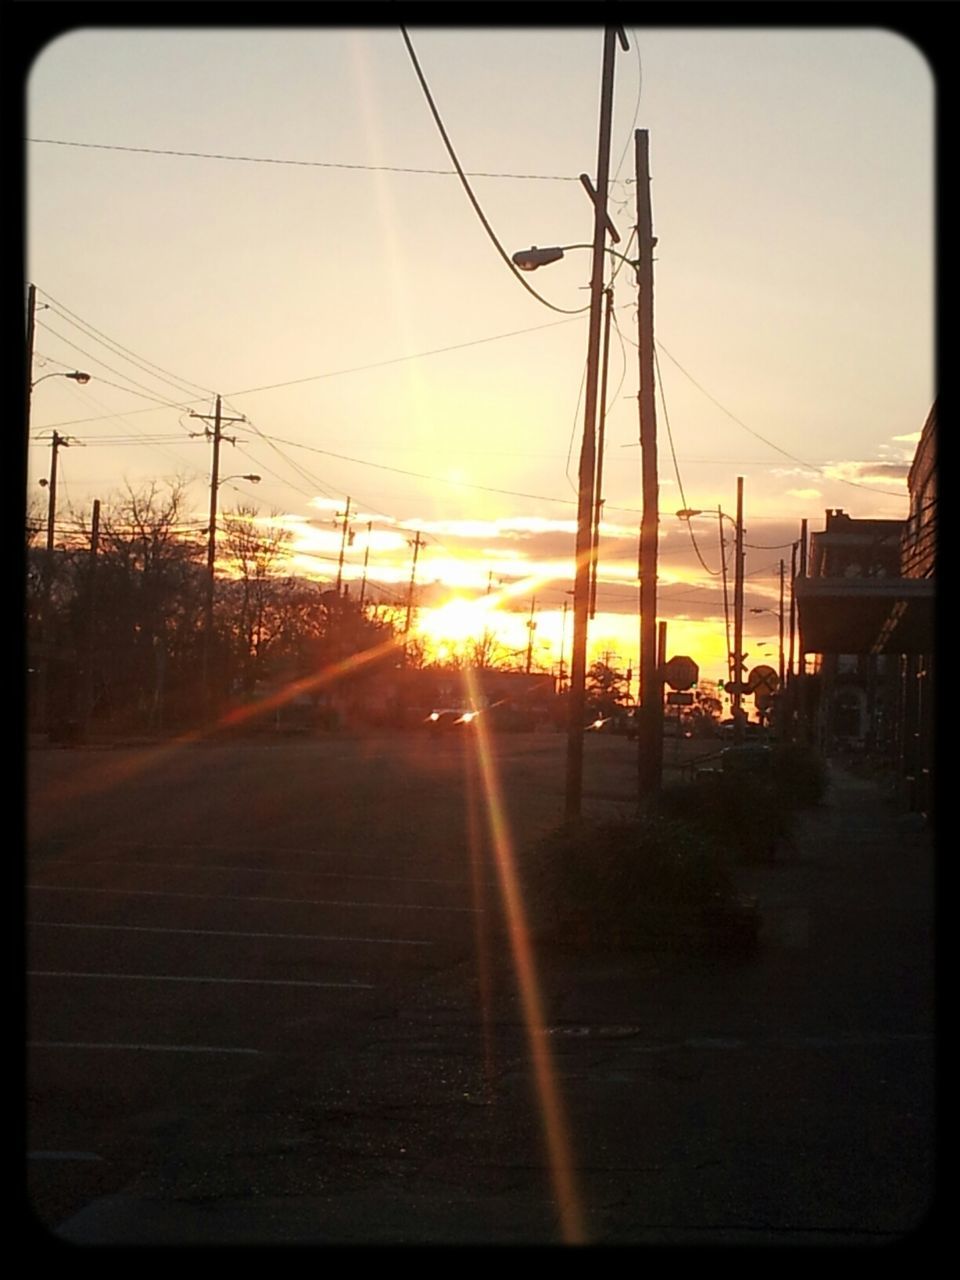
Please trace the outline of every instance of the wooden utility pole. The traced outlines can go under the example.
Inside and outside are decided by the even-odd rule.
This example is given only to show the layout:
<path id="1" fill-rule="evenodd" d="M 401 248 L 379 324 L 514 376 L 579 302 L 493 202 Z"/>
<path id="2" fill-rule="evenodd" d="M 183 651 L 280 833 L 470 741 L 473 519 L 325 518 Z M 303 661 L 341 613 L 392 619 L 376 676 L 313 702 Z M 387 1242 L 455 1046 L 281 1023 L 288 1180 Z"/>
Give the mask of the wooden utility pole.
<path id="1" fill-rule="evenodd" d="M 372 532 L 372 520 L 367 525 L 367 538 L 364 557 L 363 570 L 359 600 L 359 607 L 363 609 L 367 580 L 367 574 L 370 550 L 370 544 Z"/>
<path id="2" fill-rule="evenodd" d="M 744 670 L 743 645 L 744 573 L 743 526 L 743 478 L 738 476 L 737 487 L 735 561 L 734 606 L 734 662 L 733 725 L 734 741 L 737 745 L 743 741 L 742 708 L 742 690 Z"/>
<path id="3" fill-rule="evenodd" d="M 211 666 L 214 614 L 215 567 L 219 476 L 220 449 L 223 424 L 246 421 L 243 416 L 223 418 L 221 396 L 217 394 L 214 415 L 204 415 L 191 411 L 189 416 L 213 422 L 213 431 L 206 427 L 204 432 L 212 441 L 212 452 L 207 553 L 207 575 L 205 599 L 202 669 L 203 694 L 209 716 L 213 708 L 213 695 L 211 685 Z"/>
<path id="4" fill-rule="evenodd" d="M 25 448 L 28 447 L 31 417 L 32 385 L 32 372 L 34 348 L 36 297 L 36 285 L 30 284 L 28 290 L 26 321 L 25 397 Z"/>
<path id="5" fill-rule="evenodd" d="M 417 532 L 414 540 L 408 540 L 409 545 L 413 547 L 413 560 L 408 592 L 404 630 L 404 636 L 408 633 L 410 628 L 412 615 L 417 560 L 420 547 L 424 544 L 420 531 Z"/>
<path id="6" fill-rule="evenodd" d="M 652 232 L 649 161 L 649 139 L 647 130 L 635 130 L 636 195 L 637 206 L 639 410 L 642 481 L 642 510 L 639 554 L 640 618 L 638 716 L 638 790 L 641 803 L 659 793 L 662 779 L 663 720 L 662 701 L 657 675 L 658 470 L 654 376 L 653 301 L 653 250 L 657 242 Z"/>
<path id="7" fill-rule="evenodd" d="M 81 724 L 84 740 L 88 737 L 94 697 L 94 665 L 96 610 L 96 575 L 99 539 L 100 511 L 100 500 L 96 499 L 93 504 L 88 575 L 88 587 L 86 607 L 86 629 L 81 710 Z"/>
<path id="8" fill-rule="evenodd" d="M 561 633 L 560 648 L 559 671 L 559 685 L 558 692 L 563 694 L 565 687 L 565 647 L 566 619 L 569 605 L 568 601 L 564 600 L 562 606 Z"/>
<path id="9" fill-rule="evenodd" d="M 794 584 L 797 574 L 797 555 L 799 543 L 795 541 L 792 546 L 791 555 L 790 594 L 789 645 L 789 653 L 787 669 L 788 679 L 792 683 L 794 675 L 796 622 L 796 604 L 794 588 Z"/>
<path id="10" fill-rule="evenodd" d="M 596 188 L 585 183 L 594 205 L 594 231 L 583 439 L 580 454 L 574 588 L 574 630 L 572 647 L 565 794 L 565 818 L 572 820 L 579 817 L 582 797 L 586 662 L 590 598 L 597 407 L 599 376 L 605 243 L 609 224 L 607 207 L 613 98 L 615 47 L 618 39 L 625 48 L 625 38 L 619 28 L 606 27 L 604 33 Z"/>
<path id="11" fill-rule="evenodd" d="M 613 304 L 613 290 L 608 286 L 604 291 L 606 306 L 604 318 L 603 347 L 601 369 L 601 382 L 598 412 L 598 428 L 593 530 L 592 537 L 590 620 L 595 617 L 596 609 L 600 524 L 604 501 L 602 495 L 605 430 L 610 329 Z"/>
<path id="12" fill-rule="evenodd" d="M 58 456 L 60 447 L 69 447 L 72 441 L 53 430 L 51 442 L 51 460 L 49 477 L 45 482 L 48 488 L 48 505 L 45 554 L 42 585 L 40 621 L 41 654 L 39 670 L 37 709 L 38 717 L 38 727 L 43 731 L 50 731 L 48 708 L 52 642 L 51 611 L 55 561 L 55 527 L 57 496 Z"/>
<path id="13" fill-rule="evenodd" d="M 338 518 L 342 518 L 342 533 L 340 546 L 336 584 L 336 593 L 339 598 L 341 594 L 342 574 L 346 547 L 348 542 L 349 530 L 349 521 L 351 498 L 347 496 L 345 512 L 337 513 Z"/>
<path id="14" fill-rule="evenodd" d="M 719 545 L 721 559 L 721 565 L 723 588 L 725 631 L 725 638 L 727 657 L 727 680 L 731 682 L 734 678 L 733 669 L 733 651 L 731 646 L 726 549 L 723 527 L 724 514 L 719 504 L 717 509 L 718 517 Z"/>
<path id="15" fill-rule="evenodd" d="M 530 615 L 526 625 L 528 630 L 528 641 L 525 670 L 527 674 L 531 673 L 534 636 L 537 626 L 535 619 L 536 597 L 534 596 L 531 603 Z"/>
<path id="16" fill-rule="evenodd" d="M 785 564 L 782 558 L 779 563 L 779 606 L 778 611 L 779 633 L 779 687 L 781 698 L 783 697 L 783 691 L 785 675 L 784 648 L 784 612 L 785 590 Z"/>

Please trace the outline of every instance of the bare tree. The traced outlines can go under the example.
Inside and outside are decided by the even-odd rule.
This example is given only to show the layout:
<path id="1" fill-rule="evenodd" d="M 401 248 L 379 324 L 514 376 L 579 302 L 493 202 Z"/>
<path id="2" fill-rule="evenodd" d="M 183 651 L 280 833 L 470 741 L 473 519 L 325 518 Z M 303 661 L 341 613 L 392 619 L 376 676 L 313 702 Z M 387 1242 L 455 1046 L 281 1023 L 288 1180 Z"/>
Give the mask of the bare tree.
<path id="1" fill-rule="evenodd" d="M 246 693 L 252 691 L 269 650 L 283 635 L 282 600 L 285 590 L 280 576 L 287 563 L 290 532 L 277 523 L 279 513 L 274 511 L 266 521 L 260 518 L 256 507 L 240 505 L 224 517 L 223 551 L 235 576 L 233 582 L 224 583 L 221 592 L 221 616 L 227 620 L 231 631 L 239 669 L 239 682 Z"/>
<path id="2" fill-rule="evenodd" d="M 186 483 L 180 479 L 163 486 L 156 483 L 138 491 L 130 487 L 101 514 L 101 562 L 99 595 L 102 647 L 109 659 L 103 664 L 115 711 L 150 728 L 160 728 L 165 721 L 167 694 L 172 683 L 183 707 L 195 702 L 196 657 L 203 604 L 203 546 L 197 531 L 186 522 Z"/>

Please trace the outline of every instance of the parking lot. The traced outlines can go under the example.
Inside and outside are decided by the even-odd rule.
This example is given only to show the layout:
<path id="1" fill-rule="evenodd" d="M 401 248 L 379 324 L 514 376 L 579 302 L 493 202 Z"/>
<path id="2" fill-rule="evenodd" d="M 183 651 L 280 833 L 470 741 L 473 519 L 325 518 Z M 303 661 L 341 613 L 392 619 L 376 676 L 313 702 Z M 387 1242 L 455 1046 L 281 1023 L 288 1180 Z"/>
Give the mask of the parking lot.
<path id="1" fill-rule="evenodd" d="M 28 1191 L 38 1221 L 82 1243 L 559 1241 L 565 1214 L 533 1077 L 539 1051 L 526 1026 L 501 913 L 503 861 L 491 854 L 491 815 L 498 815 L 514 858 L 563 811 L 564 735 L 503 736 L 482 770 L 467 737 L 420 735 L 32 751 L 29 758 L 27 1147 Z M 788 1239 L 803 1243 L 887 1238 L 909 1228 L 929 1196 L 931 1112 L 928 850 L 852 782 L 834 806 L 807 818 L 797 843 L 777 863 L 749 868 L 747 889 L 762 896 L 767 943 L 754 964 L 690 969 L 649 958 L 537 956 L 545 993 L 540 1041 L 551 1046 L 556 1082 L 565 1100 L 588 1240 Z M 632 810 L 637 752 L 625 739 L 595 735 L 585 745 L 584 810 L 608 815 Z"/>
<path id="2" fill-rule="evenodd" d="M 150 1171 L 157 1177 L 192 1163 L 201 1187 L 219 1166 L 227 1177 L 238 1149 L 255 1150 L 269 1132 L 271 1151 L 283 1150 L 284 1100 L 306 1079 L 317 1097 L 350 1090 L 351 1053 L 395 1016 L 398 989 L 496 943 L 501 917 L 480 778 L 470 738 L 386 735 L 370 738 L 316 737 L 248 742 L 33 751 L 28 768 L 28 1136 L 30 1192 L 41 1219 L 52 1224 L 89 1199 Z M 498 738 L 494 750 L 508 827 L 517 848 L 560 819 L 565 743 L 564 735 L 542 734 Z M 602 807 L 629 800 L 635 753 L 622 739 L 588 743 L 586 792 Z"/>

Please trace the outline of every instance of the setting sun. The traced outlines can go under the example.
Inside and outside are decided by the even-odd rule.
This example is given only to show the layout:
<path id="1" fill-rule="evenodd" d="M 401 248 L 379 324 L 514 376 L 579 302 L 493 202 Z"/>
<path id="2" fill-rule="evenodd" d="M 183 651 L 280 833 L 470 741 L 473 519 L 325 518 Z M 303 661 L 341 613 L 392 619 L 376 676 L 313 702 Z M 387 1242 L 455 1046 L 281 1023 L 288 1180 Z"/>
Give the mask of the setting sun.
<path id="1" fill-rule="evenodd" d="M 444 641 L 459 643 L 481 637 L 490 624 L 493 607 L 486 598 L 472 601 L 461 597 L 454 597 L 445 604 L 425 612 L 419 622 L 418 630 L 436 643 Z"/>

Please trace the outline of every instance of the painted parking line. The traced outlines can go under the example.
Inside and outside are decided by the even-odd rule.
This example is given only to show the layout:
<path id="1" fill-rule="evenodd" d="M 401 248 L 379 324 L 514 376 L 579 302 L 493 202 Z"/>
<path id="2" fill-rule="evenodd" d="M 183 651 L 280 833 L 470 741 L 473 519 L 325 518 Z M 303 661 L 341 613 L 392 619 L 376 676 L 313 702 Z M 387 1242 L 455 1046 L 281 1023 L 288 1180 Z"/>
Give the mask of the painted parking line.
<path id="1" fill-rule="evenodd" d="M 427 884 L 466 888 L 472 883 L 462 879 L 452 879 L 413 877 L 345 871 L 307 871 L 273 867 L 256 867 L 244 864 L 182 864 L 165 861 L 153 861 L 119 858 L 95 858 L 82 860 L 78 865 L 114 865 L 126 867 L 157 867 L 193 871 L 210 871 L 244 872 L 262 875 L 277 875 L 316 878 L 355 879 L 381 881 L 408 884 Z M 486 882 L 485 887 L 494 888 L 493 882 Z"/>
<path id="2" fill-rule="evenodd" d="M 142 1044 L 134 1043 L 116 1043 L 33 1041 L 28 1043 L 27 1048 L 54 1050 L 95 1050 L 213 1054 L 242 1055 L 262 1056 L 262 1050 L 246 1048 L 211 1046 Z"/>
<path id="3" fill-rule="evenodd" d="M 340 857 L 350 861 L 369 860 L 382 861 L 384 854 L 360 853 L 351 853 L 335 850 L 322 850 L 294 847 L 254 845 L 246 846 L 235 843 L 203 843 L 174 840 L 155 842 L 115 840 L 102 840 L 100 846 L 110 848 L 156 850 L 174 848 L 180 850 L 225 852 L 236 854 L 267 852 L 271 854 L 304 856 L 324 858 Z M 75 843 L 74 837 L 48 837 L 43 843 L 49 845 L 69 845 Z"/>
<path id="4" fill-rule="evenodd" d="M 375 990 L 375 985 L 357 982 L 329 982 L 302 980 L 255 979 L 149 974 L 106 973 L 73 971 L 27 971 L 27 977 L 135 981 L 170 982 L 208 984 L 285 986 L 353 990 Z"/>
<path id="5" fill-rule="evenodd" d="M 40 1151 L 27 1152 L 27 1161 L 49 1160 L 54 1161 L 72 1161 L 103 1162 L 103 1157 L 91 1152 L 71 1151 Z"/>
<path id="6" fill-rule="evenodd" d="M 223 937 L 287 939 L 347 943 L 352 944 L 356 943 L 419 947 L 431 947 L 435 945 L 434 941 L 385 938 L 369 938 L 333 935 L 290 933 L 189 929 L 180 928 L 114 925 L 43 921 L 30 921 L 28 927 L 60 928 L 82 930 L 100 930 L 163 934 L 176 934 Z"/>
<path id="7" fill-rule="evenodd" d="M 171 896 L 183 898 L 222 901 L 227 900 L 249 902 L 255 901 L 287 904 L 329 906 L 362 909 L 382 909 L 477 914 L 478 908 L 382 902 L 361 902 L 334 900 L 312 900 L 301 898 L 288 898 L 260 895 L 206 894 L 177 891 L 115 889 L 85 886 L 51 885 L 32 883 L 25 886 L 30 891 L 68 892 L 146 896 Z"/>

